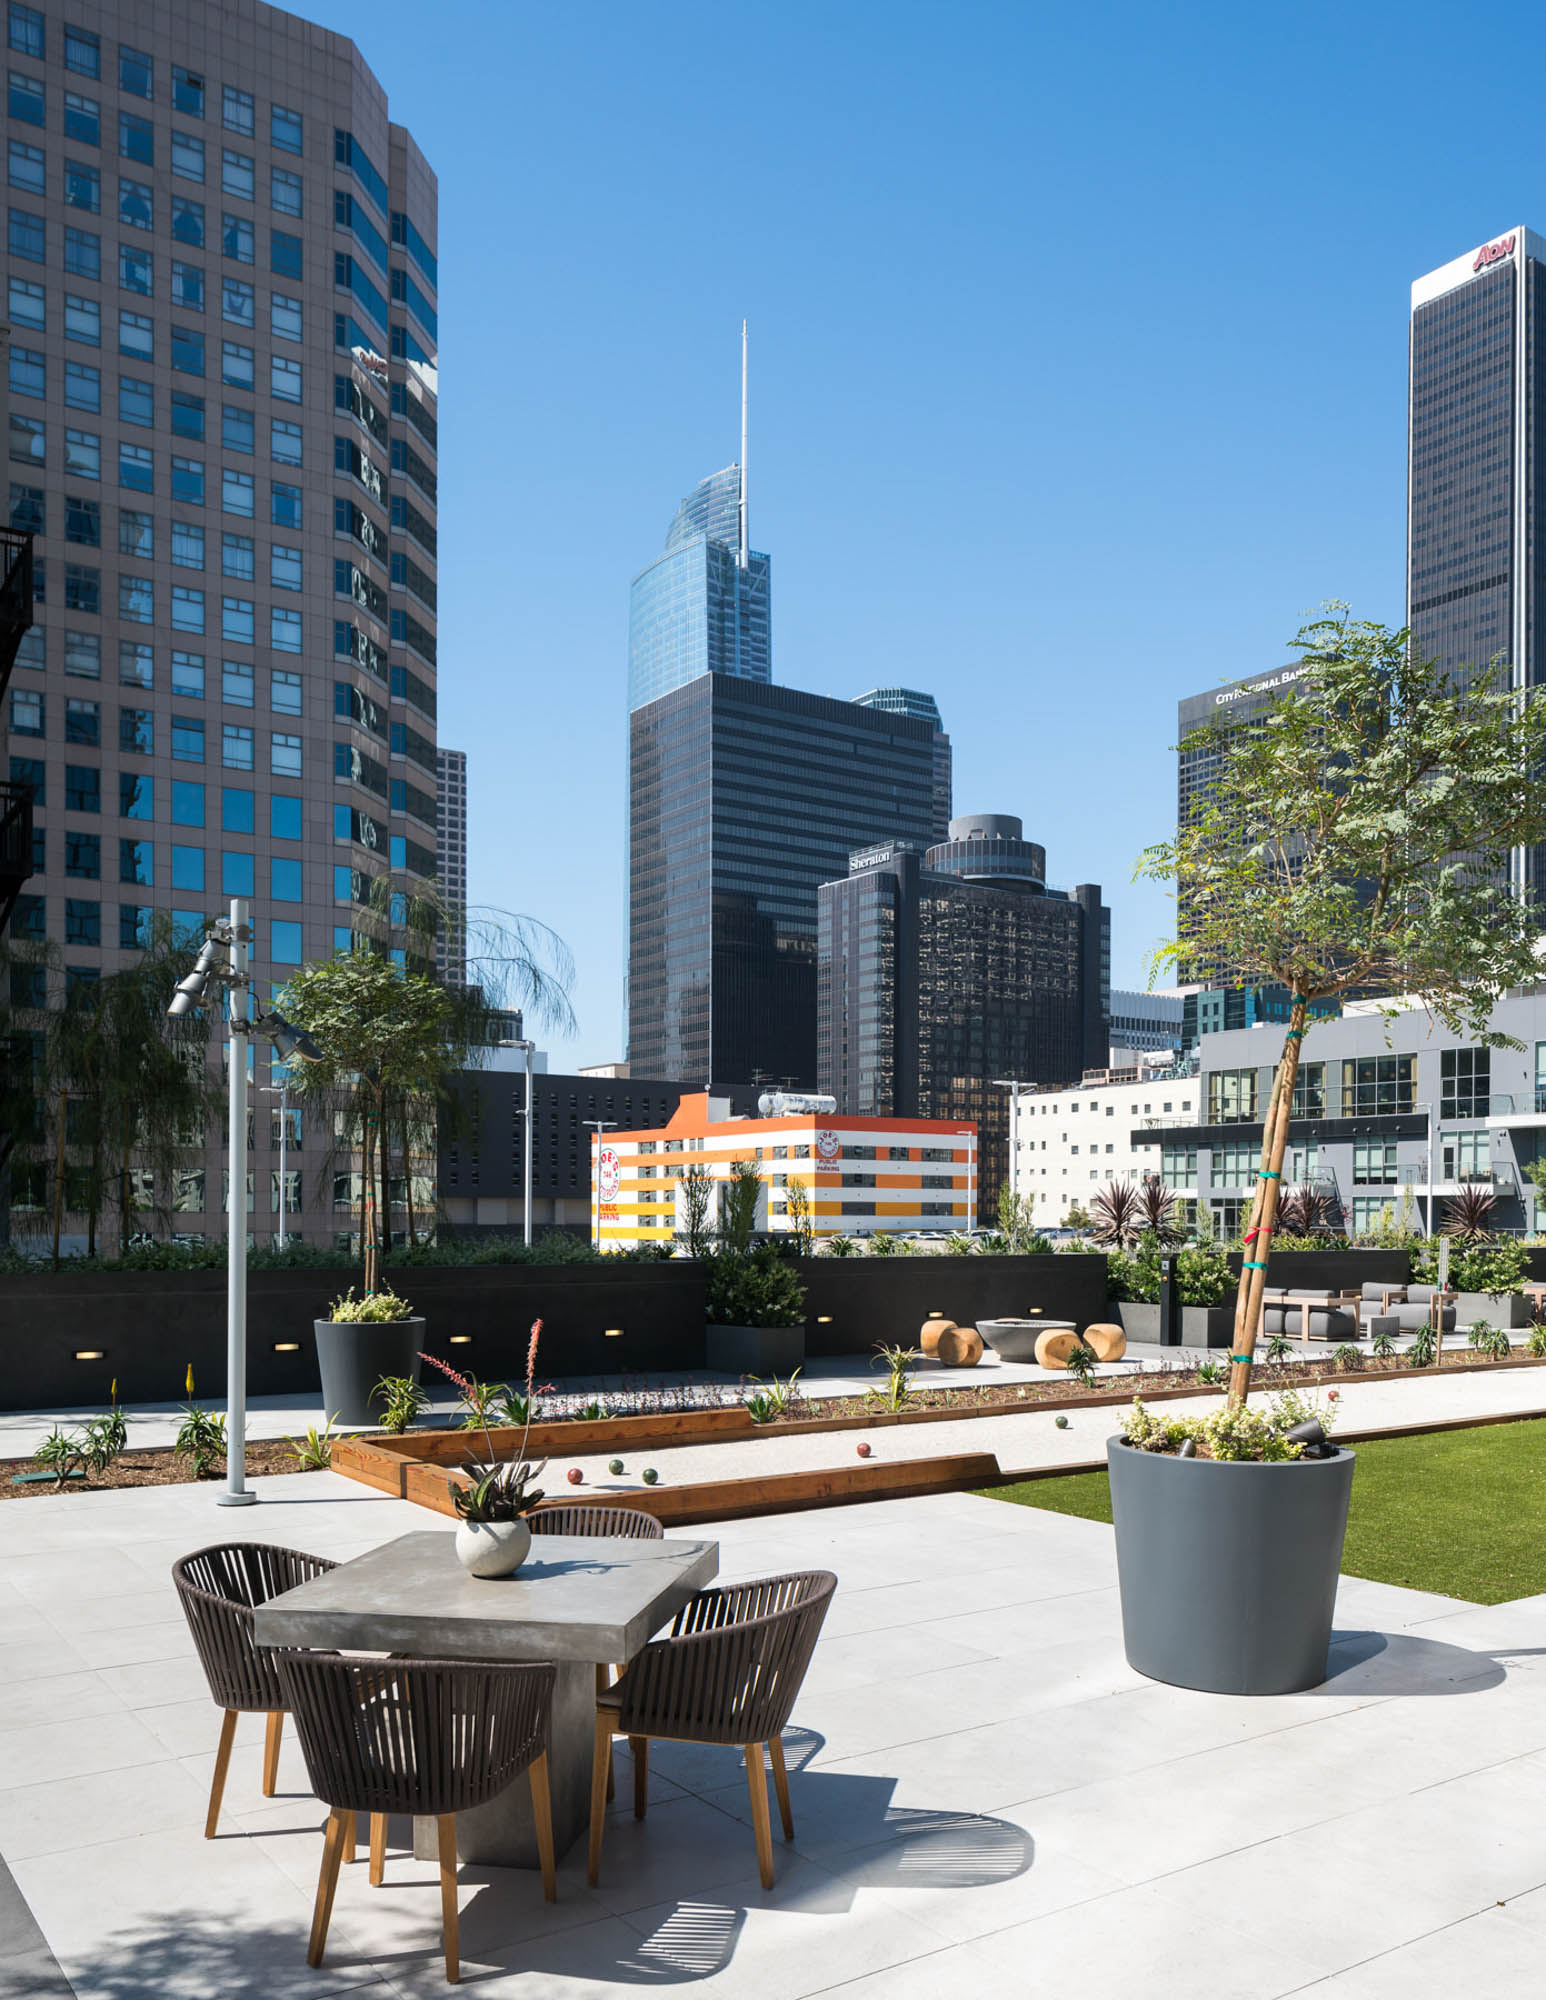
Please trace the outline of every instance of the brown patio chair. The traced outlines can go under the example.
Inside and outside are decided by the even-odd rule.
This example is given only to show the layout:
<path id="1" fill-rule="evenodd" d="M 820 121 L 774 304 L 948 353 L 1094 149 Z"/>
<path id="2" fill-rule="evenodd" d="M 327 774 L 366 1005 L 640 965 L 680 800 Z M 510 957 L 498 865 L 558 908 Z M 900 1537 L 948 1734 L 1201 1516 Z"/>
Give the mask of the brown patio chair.
<path id="1" fill-rule="evenodd" d="M 262 1788 L 264 1796 L 274 1796 L 284 1713 L 288 1704 L 269 1649 L 256 1646 L 253 1639 L 253 1608 L 337 1566 L 329 1559 L 262 1543 L 232 1543 L 208 1546 L 175 1562 L 172 1577 L 215 1703 L 224 1712 L 205 1826 L 206 1839 L 215 1837 L 238 1713 L 249 1712 L 267 1716 Z"/>
<path id="2" fill-rule="evenodd" d="M 307 1960 L 314 1967 L 322 1962 L 340 1863 L 358 1813 L 371 1815 L 371 1880 L 379 1885 L 384 1857 L 386 1815 L 394 1813 L 436 1819 L 447 1981 L 459 1980 L 455 1814 L 488 1802 L 528 1771 L 545 1897 L 556 1901 L 555 1857 L 546 1753 L 555 1669 L 548 1663 L 350 1658 L 332 1654 L 282 1650 L 276 1658 L 314 1790 L 329 1811 Z"/>
<path id="3" fill-rule="evenodd" d="M 679 1613 L 669 1636 L 646 1644 L 614 1685 L 598 1693 L 592 1785 L 588 1878 L 593 1887 L 598 1882 L 612 1736 L 627 1735 L 634 1762 L 634 1813 L 643 1819 L 647 1807 L 648 1742 L 651 1737 L 737 1746 L 744 1751 L 759 1871 L 764 1888 L 772 1888 L 774 1876 L 763 1745 L 769 1748 L 785 1840 L 794 1832 L 782 1738 L 837 1583 L 830 1571 L 787 1574 L 699 1592 Z"/>
<path id="4" fill-rule="evenodd" d="M 642 1509 L 623 1506 L 583 1503 L 565 1504 L 561 1503 L 535 1510 L 526 1516 L 533 1535 L 563 1535 L 647 1539 L 663 1539 L 664 1530 L 658 1518 Z M 596 1665 L 596 1683 L 598 1698 L 611 1682 L 611 1670 L 606 1663 Z M 610 1802 L 616 1792 L 610 1754 L 608 1760 L 606 1798 Z"/>
<path id="5" fill-rule="evenodd" d="M 581 1502 L 540 1507 L 526 1516 L 532 1534 L 649 1539 L 663 1539 L 664 1529 L 655 1516 L 639 1508 Z"/>

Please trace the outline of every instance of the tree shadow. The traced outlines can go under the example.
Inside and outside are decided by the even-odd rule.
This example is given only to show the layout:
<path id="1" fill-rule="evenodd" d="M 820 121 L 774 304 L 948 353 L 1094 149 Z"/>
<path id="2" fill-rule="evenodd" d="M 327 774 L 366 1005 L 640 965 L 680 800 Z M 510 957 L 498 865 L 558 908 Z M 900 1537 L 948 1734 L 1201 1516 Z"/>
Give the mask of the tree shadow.
<path id="1" fill-rule="evenodd" d="M 1502 1684 L 1507 1678 L 1506 1662 L 1546 1654 L 1543 1648 L 1506 1648 L 1496 1652 L 1479 1651 L 1409 1633 L 1350 1629 L 1333 1631 L 1326 1680 L 1308 1692 L 1321 1694 L 1436 1697 L 1477 1694 Z"/>

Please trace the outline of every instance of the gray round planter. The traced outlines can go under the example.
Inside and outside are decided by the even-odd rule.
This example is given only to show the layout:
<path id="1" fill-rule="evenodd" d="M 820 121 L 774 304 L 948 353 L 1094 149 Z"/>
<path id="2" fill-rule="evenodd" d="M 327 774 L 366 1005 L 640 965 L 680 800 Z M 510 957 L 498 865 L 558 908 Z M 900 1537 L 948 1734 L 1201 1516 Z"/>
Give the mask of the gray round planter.
<path id="1" fill-rule="evenodd" d="M 419 1382 L 426 1321 L 421 1316 L 393 1322 L 357 1323 L 315 1320 L 314 1329 L 322 1386 L 323 1411 L 343 1426 L 380 1428 L 381 1411 L 371 1403 L 371 1393 L 382 1376 L 405 1376 Z"/>
<path id="2" fill-rule="evenodd" d="M 1355 1458 L 1345 1447 L 1328 1459 L 1272 1463 L 1226 1462 L 1141 1451 L 1114 1437 L 1107 1444 L 1126 1657 L 1137 1671 L 1162 1682 L 1211 1692 L 1263 1695 L 1305 1690 L 1324 1682 Z"/>

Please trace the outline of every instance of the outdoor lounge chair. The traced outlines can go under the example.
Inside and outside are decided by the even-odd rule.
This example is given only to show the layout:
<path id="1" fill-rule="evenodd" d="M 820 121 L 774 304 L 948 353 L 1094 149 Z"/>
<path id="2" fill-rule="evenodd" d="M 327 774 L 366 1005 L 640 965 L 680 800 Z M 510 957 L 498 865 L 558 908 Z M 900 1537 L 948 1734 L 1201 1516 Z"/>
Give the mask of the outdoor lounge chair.
<path id="1" fill-rule="evenodd" d="M 651 1737 L 742 1747 L 762 1887 L 773 1887 L 773 1859 L 763 1746 L 770 1754 L 785 1839 L 793 1839 L 793 1820 L 781 1739 L 808 1666 L 837 1581 L 831 1572 L 817 1571 L 783 1575 L 699 1592 L 678 1615 L 669 1637 L 646 1644 L 613 1686 L 598 1692 L 592 1787 L 588 1879 L 595 1887 L 599 1876 L 612 1736 L 627 1735 L 634 1762 L 634 1814 L 642 1820 L 647 1809 L 648 1743 Z"/>

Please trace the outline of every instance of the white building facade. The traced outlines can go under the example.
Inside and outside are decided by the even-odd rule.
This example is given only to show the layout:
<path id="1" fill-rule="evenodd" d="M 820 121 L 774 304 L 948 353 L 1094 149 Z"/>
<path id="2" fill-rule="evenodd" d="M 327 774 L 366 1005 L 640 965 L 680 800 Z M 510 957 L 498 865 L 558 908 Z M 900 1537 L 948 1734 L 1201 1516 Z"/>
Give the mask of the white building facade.
<path id="1" fill-rule="evenodd" d="M 1011 1181 L 1016 1193 L 1033 1198 L 1033 1220 L 1042 1227 L 1061 1227 L 1072 1210 L 1088 1210 L 1089 1201 L 1109 1183 L 1158 1177 L 1175 1195 L 1182 1214 L 1189 1216 L 1198 1197 L 1196 1146 L 1171 1142 L 1170 1131 L 1196 1125 L 1200 1099 L 1200 1077 L 1168 1061 L 1096 1073 L 1077 1085 L 1027 1088 L 1017 1094 L 1011 1117 Z"/>

